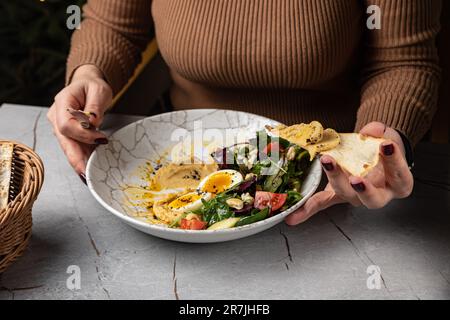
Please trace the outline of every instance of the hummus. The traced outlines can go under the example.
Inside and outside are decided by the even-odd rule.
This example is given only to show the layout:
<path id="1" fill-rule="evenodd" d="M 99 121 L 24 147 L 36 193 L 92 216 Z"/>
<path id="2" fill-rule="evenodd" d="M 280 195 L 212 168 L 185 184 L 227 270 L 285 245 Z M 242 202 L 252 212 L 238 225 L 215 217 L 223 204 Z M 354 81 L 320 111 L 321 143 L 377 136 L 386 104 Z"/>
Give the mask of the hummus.
<path id="1" fill-rule="evenodd" d="M 151 181 L 150 188 L 152 190 L 158 191 L 166 189 L 182 188 L 195 189 L 198 187 L 200 181 L 208 175 L 218 170 L 218 167 L 216 163 L 208 164 L 179 164 L 171 163 L 161 167 L 161 168 L 157 170 Z"/>
<path id="2" fill-rule="evenodd" d="M 180 196 L 184 193 L 179 193 L 181 194 L 174 194 L 170 195 L 164 199 L 155 202 L 153 206 L 153 212 L 155 217 L 160 221 L 166 224 L 170 224 L 182 214 L 181 212 L 177 212 L 173 210 L 170 209 L 169 204 L 179 196 Z"/>

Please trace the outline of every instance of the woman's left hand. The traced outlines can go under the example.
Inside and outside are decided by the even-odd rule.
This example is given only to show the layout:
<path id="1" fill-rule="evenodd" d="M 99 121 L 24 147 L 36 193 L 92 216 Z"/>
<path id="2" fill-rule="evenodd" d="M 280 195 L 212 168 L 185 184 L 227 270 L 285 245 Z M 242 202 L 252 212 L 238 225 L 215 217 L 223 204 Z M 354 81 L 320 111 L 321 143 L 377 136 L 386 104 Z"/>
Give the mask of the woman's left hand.
<path id="1" fill-rule="evenodd" d="M 363 128 L 359 133 L 375 137 L 383 137 L 388 139 L 380 145 L 380 163 L 364 178 L 351 176 L 345 172 L 338 166 L 333 158 L 329 156 L 322 156 L 320 160 L 328 179 L 328 183 L 324 191 L 319 192 L 307 200 L 304 206 L 295 212 L 288 216 L 285 220 L 288 225 L 295 225 L 303 222 L 318 212 L 323 210 L 333 205 L 341 203 L 349 203 L 355 206 L 364 206 L 370 209 L 382 208 L 393 199 L 406 198 L 411 194 L 414 182 L 412 174 L 407 164 L 404 154 L 404 146 L 401 138 L 397 131 L 378 122 L 372 122 Z"/>

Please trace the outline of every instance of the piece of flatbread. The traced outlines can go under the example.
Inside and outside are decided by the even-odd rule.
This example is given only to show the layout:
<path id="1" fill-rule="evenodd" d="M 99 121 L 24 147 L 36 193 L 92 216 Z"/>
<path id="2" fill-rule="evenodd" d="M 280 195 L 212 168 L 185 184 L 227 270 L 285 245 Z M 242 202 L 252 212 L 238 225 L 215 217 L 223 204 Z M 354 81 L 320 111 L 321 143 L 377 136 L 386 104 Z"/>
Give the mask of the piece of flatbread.
<path id="1" fill-rule="evenodd" d="M 317 121 L 313 121 L 308 124 L 303 123 L 289 126 L 281 125 L 274 128 L 266 127 L 269 131 L 273 134 L 289 141 L 302 147 L 320 142 L 323 137 L 323 133 L 324 129 L 321 123 Z"/>
<path id="2" fill-rule="evenodd" d="M 340 135 L 333 129 L 329 128 L 324 130 L 322 124 L 317 121 L 313 121 L 308 124 L 303 123 L 290 126 L 280 125 L 274 128 L 267 126 L 265 127 L 269 132 L 301 147 L 309 152 L 311 162 L 319 152 L 328 150 L 336 147 L 340 142 Z"/>
<path id="3" fill-rule="evenodd" d="M 345 133 L 340 135 L 340 144 L 331 150 L 320 152 L 321 155 L 329 155 L 334 158 L 339 166 L 344 169 L 352 175 L 358 177 L 363 177 L 368 174 L 368 172 L 378 164 L 379 160 L 379 152 L 380 144 L 386 139 L 371 137 L 356 133 Z"/>
<path id="4" fill-rule="evenodd" d="M 335 130 L 328 128 L 323 131 L 323 136 L 322 138 L 319 142 L 304 146 L 302 147 L 309 152 L 310 156 L 310 160 L 312 161 L 318 153 L 332 149 L 336 147 L 340 144 L 340 136 Z"/>
<path id="5" fill-rule="evenodd" d="M 11 178 L 11 174 L 13 153 L 13 147 L 14 147 L 12 143 L 2 143 L 0 146 L 0 210 L 4 209 L 8 205 L 9 197 L 9 191 Z"/>

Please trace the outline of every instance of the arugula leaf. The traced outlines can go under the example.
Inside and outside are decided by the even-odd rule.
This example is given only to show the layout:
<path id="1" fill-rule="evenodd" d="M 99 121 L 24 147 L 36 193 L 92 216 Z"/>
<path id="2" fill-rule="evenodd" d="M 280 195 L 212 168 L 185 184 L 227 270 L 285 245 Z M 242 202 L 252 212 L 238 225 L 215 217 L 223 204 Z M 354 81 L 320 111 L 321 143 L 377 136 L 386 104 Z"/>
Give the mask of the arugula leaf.
<path id="1" fill-rule="evenodd" d="M 262 175 L 261 174 L 261 172 L 263 168 L 267 168 L 270 167 L 271 163 L 269 159 L 265 159 L 263 160 L 257 161 L 254 165 L 250 171 L 258 176 Z"/>
<path id="2" fill-rule="evenodd" d="M 204 221 L 208 222 L 208 226 L 220 221 L 234 216 L 234 211 L 226 204 L 226 200 L 237 196 L 236 192 L 230 192 L 235 189 L 233 189 L 219 194 L 215 197 L 207 201 L 202 199 L 203 206 L 199 209 L 194 211 L 194 213 L 202 215 Z"/>
<path id="3" fill-rule="evenodd" d="M 285 203 L 281 209 L 283 211 L 287 209 L 295 204 L 300 201 L 303 197 L 300 193 L 295 191 L 289 190 L 287 193 L 287 198 Z"/>
<path id="4" fill-rule="evenodd" d="M 276 172 L 273 174 L 267 177 L 263 185 L 263 190 L 266 191 L 275 193 L 280 186 L 282 185 L 283 181 L 283 172 L 279 167 Z"/>
<path id="5" fill-rule="evenodd" d="M 282 182 L 279 187 L 278 190 L 279 193 L 285 193 L 289 188 L 289 184 L 293 176 L 294 177 L 296 173 L 296 163 L 293 161 L 287 161 L 284 166 L 285 173 L 282 178 Z"/>

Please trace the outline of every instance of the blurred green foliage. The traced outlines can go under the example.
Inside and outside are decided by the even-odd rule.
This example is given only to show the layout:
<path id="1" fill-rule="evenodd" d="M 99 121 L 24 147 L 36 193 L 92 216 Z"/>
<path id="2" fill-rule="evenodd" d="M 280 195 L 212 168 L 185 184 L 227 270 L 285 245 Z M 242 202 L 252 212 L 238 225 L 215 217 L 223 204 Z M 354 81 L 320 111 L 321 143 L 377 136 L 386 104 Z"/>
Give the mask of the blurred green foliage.
<path id="1" fill-rule="evenodd" d="M 66 11 L 68 6 L 73 4 L 81 6 L 86 0 L 47 0 L 43 1 L 37 0 L 2 0 L 0 6 L 0 104 L 4 102 L 48 106 L 52 103 L 54 95 L 64 86 L 65 64 L 70 45 L 70 38 L 72 31 L 66 27 L 66 21 L 69 15 Z"/>

